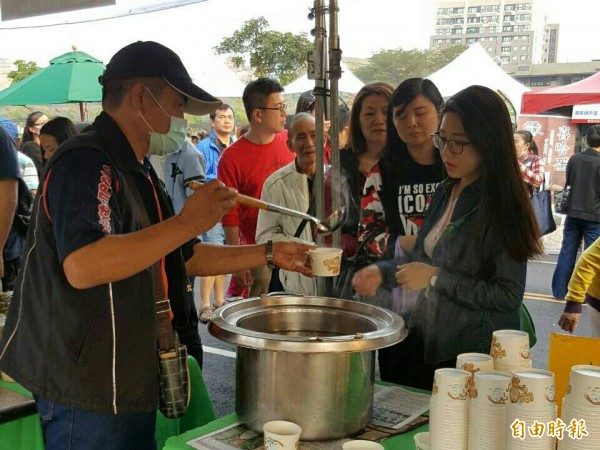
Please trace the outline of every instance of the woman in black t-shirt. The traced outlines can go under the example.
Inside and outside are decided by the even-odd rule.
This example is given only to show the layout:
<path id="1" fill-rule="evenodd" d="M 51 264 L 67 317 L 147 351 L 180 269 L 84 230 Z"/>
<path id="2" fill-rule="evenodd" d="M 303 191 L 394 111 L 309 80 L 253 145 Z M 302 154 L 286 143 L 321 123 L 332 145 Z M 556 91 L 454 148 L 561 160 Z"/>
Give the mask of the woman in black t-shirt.
<path id="1" fill-rule="evenodd" d="M 434 148 L 430 135 L 437 130 L 439 123 L 439 113 L 443 105 L 443 99 L 437 87 L 429 80 L 421 78 L 412 78 L 401 83 L 393 93 L 388 111 L 387 138 L 386 149 L 380 164 L 382 175 L 381 197 L 385 212 L 386 223 L 392 236 L 390 242 L 395 242 L 395 236 L 415 236 L 421 228 L 424 215 L 438 183 L 447 176 L 439 152 Z"/>
<path id="2" fill-rule="evenodd" d="M 438 129 L 440 112 L 443 105 L 443 99 L 437 87 L 429 80 L 421 78 L 413 78 L 404 81 L 395 89 L 390 101 L 387 118 L 387 139 L 384 154 L 380 162 L 381 176 L 381 186 L 378 193 L 384 210 L 384 226 L 389 234 L 385 251 L 386 257 L 400 257 L 403 251 L 411 251 L 423 223 L 424 216 L 438 184 L 447 176 L 445 168 L 438 150 L 434 148 L 430 135 Z M 380 376 L 382 380 L 394 380 L 396 371 L 400 370 L 407 351 L 410 352 L 410 336 L 407 341 L 379 351 Z M 395 287 L 392 297 L 392 309 L 401 315 L 408 323 L 416 298 L 416 294 L 403 291 Z"/>
<path id="3" fill-rule="evenodd" d="M 374 236 L 380 248 L 382 244 L 386 247 L 378 249 L 379 254 L 389 258 L 394 257 L 398 236 L 416 236 L 421 227 L 426 210 L 438 184 L 447 176 L 439 153 L 434 147 L 430 135 L 437 130 L 439 122 L 439 113 L 443 104 L 443 99 L 437 88 L 431 81 L 420 78 L 413 78 L 404 81 L 393 92 L 388 109 L 386 130 L 387 134 L 386 145 L 379 165 L 381 180 L 369 180 L 365 183 L 375 187 L 377 196 L 382 206 L 382 212 L 375 219 L 362 221 L 367 224 L 361 231 L 363 236 Z M 412 246 L 414 239 L 402 239 L 402 244 L 408 251 Z M 378 229 L 379 234 L 371 232 Z M 390 234 L 383 237 L 381 233 Z"/>

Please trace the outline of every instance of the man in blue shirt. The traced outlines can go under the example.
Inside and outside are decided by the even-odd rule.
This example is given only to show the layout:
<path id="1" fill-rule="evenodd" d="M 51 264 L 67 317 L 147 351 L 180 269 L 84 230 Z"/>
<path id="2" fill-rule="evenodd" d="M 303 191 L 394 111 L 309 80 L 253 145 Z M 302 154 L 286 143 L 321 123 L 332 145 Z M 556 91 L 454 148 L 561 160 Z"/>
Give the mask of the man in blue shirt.
<path id="1" fill-rule="evenodd" d="M 175 213 L 179 213 L 183 207 L 187 198 L 194 194 L 194 190 L 189 188 L 189 183 L 193 181 L 204 183 L 206 182 L 205 169 L 205 164 L 203 156 L 197 152 L 195 148 L 189 141 L 185 140 L 178 150 L 167 155 L 164 167 L 164 179 L 165 186 L 172 201 Z"/>
<path id="2" fill-rule="evenodd" d="M 219 109 L 209 115 L 213 130 L 209 137 L 199 142 L 197 149 L 204 157 L 206 164 L 206 176 L 207 182 L 217 178 L 217 167 L 222 153 L 233 141 L 231 135 L 234 129 L 234 114 L 232 108 L 224 103 Z M 209 321 L 213 311 L 225 303 L 225 274 L 214 277 L 201 277 L 200 288 L 201 305 L 199 317 L 204 324 Z M 202 242 L 220 245 L 225 245 L 225 237 L 222 225 L 219 221 L 211 230 L 201 235 Z M 214 308 L 210 303 L 210 294 L 214 287 Z"/>

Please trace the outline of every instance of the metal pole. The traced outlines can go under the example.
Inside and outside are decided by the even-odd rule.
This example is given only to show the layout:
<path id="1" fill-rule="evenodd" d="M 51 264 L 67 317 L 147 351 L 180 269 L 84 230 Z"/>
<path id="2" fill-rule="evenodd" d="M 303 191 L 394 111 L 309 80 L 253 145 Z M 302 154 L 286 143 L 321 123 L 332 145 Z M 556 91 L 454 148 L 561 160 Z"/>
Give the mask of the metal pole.
<path id="1" fill-rule="evenodd" d="M 313 187 L 313 198 L 315 201 L 315 215 L 320 218 L 324 217 L 324 130 L 324 126 L 323 122 L 326 90 L 327 85 L 326 80 L 326 53 L 325 38 L 326 34 L 325 21 L 325 11 L 324 0 L 315 0 L 314 5 L 315 24 L 314 33 L 314 52 L 313 56 L 315 68 L 315 112 L 316 124 L 315 128 L 316 136 L 316 170 Z M 318 277 L 317 282 L 317 295 L 325 295 L 326 291 L 325 278 Z M 317 234 L 316 242 L 318 246 L 324 246 L 325 242 L 322 235 Z"/>
<path id="2" fill-rule="evenodd" d="M 338 210 L 341 206 L 341 195 L 340 188 L 341 184 L 340 167 L 339 142 L 339 92 L 338 81 L 341 76 L 341 56 L 340 41 L 338 31 L 338 4 L 337 0 L 329 0 L 330 25 L 329 30 L 329 69 L 328 73 L 330 82 L 330 138 L 331 158 L 330 162 L 331 184 L 331 189 L 330 196 L 331 200 L 330 211 Z M 333 235 L 332 240 L 332 246 L 336 248 L 341 248 L 341 230 L 337 230 Z"/>

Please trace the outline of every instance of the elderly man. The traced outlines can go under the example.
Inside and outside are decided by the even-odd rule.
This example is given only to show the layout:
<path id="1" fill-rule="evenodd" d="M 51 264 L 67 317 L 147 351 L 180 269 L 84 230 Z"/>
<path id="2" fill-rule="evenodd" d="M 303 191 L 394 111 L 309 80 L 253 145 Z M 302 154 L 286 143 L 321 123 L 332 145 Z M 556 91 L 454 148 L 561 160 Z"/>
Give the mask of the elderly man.
<path id="1" fill-rule="evenodd" d="M 192 240 L 213 226 L 234 204 L 235 191 L 214 180 L 189 197 L 180 213 L 173 215 L 172 207 L 147 157 L 150 152 L 169 153 L 179 148 L 186 136 L 184 113 L 202 115 L 214 110 L 222 103 L 194 84 L 179 58 L 172 50 L 153 42 L 137 42 L 121 49 L 110 61 L 103 76 L 103 110 L 88 131 L 65 142 L 48 162 L 43 199 L 34 207 L 35 233 L 29 233 L 24 260 L 0 345 L 0 367 L 35 395 L 47 449 L 156 449 L 154 438 L 156 410 L 159 403 L 157 300 L 168 294 L 174 315 L 172 324 L 183 342 L 197 340 L 197 318 L 186 274 L 201 276 L 230 272 L 274 263 L 285 269 L 293 268 L 310 275 L 305 265 L 307 246 L 281 243 L 241 247 L 209 246 Z"/>
<path id="2" fill-rule="evenodd" d="M 261 199 L 267 202 L 283 206 L 300 211 L 308 211 L 312 196 L 313 177 L 316 170 L 315 128 L 315 119 L 310 113 L 305 112 L 295 115 L 289 124 L 287 146 L 296 156 L 293 162 L 275 172 L 264 182 Z M 293 241 L 313 245 L 314 241 L 312 225 L 300 219 L 261 210 L 258 216 L 256 235 L 256 243 L 264 243 L 270 240 L 275 241 Z M 292 272 L 279 270 L 279 279 L 283 288 L 287 292 L 309 295 L 315 295 L 316 287 L 314 279 Z"/>

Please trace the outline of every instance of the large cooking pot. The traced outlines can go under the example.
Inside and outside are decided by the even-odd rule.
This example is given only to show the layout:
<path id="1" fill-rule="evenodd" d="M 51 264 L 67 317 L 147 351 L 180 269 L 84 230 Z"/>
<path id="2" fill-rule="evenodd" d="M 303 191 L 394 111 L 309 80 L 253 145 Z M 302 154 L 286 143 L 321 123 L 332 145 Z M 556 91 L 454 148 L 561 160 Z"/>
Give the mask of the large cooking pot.
<path id="1" fill-rule="evenodd" d="M 385 309 L 362 303 L 334 298 L 291 296 L 286 295 L 250 299 L 229 304 L 220 308 L 214 313 L 208 326 L 209 332 L 219 339 L 237 345 L 236 384 L 236 412 L 240 420 L 251 429 L 261 432 L 263 424 L 272 420 L 288 420 L 299 424 L 303 428 L 302 440 L 323 440 L 344 437 L 360 431 L 370 422 L 373 404 L 375 350 L 400 342 L 407 334 L 401 317 Z"/>

